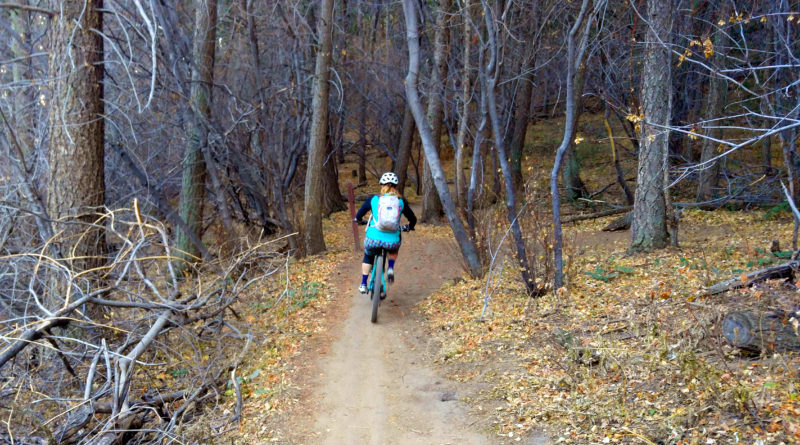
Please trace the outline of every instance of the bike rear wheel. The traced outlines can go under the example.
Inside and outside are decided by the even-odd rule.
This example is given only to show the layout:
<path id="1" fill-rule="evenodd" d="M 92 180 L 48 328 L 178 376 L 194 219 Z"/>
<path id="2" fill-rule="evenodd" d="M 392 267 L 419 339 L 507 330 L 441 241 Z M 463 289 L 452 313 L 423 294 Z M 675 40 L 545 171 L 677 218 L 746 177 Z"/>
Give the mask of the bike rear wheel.
<path id="1" fill-rule="evenodd" d="M 376 324 L 378 317 L 378 309 L 381 299 L 380 299 L 383 280 L 383 267 L 384 259 L 382 255 L 378 255 L 375 259 L 372 292 L 371 296 L 372 302 L 371 322 Z"/>

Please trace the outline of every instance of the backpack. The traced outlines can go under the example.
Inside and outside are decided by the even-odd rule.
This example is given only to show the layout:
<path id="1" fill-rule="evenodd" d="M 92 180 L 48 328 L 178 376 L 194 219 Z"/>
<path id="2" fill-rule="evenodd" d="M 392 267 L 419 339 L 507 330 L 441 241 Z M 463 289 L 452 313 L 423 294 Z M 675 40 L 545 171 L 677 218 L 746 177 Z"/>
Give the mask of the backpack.
<path id="1" fill-rule="evenodd" d="M 394 195 L 385 195 L 379 197 L 377 214 L 373 218 L 375 222 L 374 227 L 383 232 L 397 232 L 399 228 L 401 209 L 400 198 Z"/>

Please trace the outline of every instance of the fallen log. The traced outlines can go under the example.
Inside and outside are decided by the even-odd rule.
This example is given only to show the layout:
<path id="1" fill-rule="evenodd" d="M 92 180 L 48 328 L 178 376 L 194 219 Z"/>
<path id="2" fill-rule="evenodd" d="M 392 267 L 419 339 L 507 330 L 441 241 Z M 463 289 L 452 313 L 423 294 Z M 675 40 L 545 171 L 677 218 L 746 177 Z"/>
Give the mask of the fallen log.
<path id="1" fill-rule="evenodd" d="M 604 231 L 619 231 L 631 229 L 630 228 L 632 224 L 633 213 L 629 212 L 621 217 L 617 218 L 612 221 L 605 227 L 600 230 Z"/>
<path id="2" fill-rule="evenodd" d="M 770 279 L 793 278 L 793 274 L 794 270 L 800 268 L 800 261 L 793 260 L 783 264 L 770 267 L 760 270 L 748 273 L 745 277 L 740 277 L 728 280 L 712 285 L 701 291 L 700 296 L 714 295 L 726 291 L 749 286 L 757 282 Z"/>
<path id="3" fill-rule="evenodd" d="M 753 311 L 735 311 L 726 315 L 722 322 L 722 329 L 723 335 L 727 342 L 733 346 L 754 353 L 800 350 L 800 339 L 796 330 L 798 314 L 794 314 L 780 311 L 758 313 Z"/>
<path id="4" fill-rule="evenodd" d="M 561 219 L 562 224 L 586 220 L 599 218 L 628 212 L 632 210 L 632 206 L 628 206 L 620 208 L 612 209 L 590 214 L 575 215 L 567 217 Z"/>

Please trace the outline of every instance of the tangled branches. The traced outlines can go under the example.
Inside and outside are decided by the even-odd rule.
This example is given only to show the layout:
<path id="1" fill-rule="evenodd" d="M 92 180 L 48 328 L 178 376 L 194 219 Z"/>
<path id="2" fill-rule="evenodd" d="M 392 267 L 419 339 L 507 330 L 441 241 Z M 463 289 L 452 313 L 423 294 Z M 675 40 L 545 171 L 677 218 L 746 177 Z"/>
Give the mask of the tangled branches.
<path id="1" fill-rule="evenodd" d="M 156 443 L 181 437 L 201 406 L 220 402 L 220 391 L 248 350 L 252 338 L 237 326 L 234 304 L 249 286 L 284 270 L 288 256 L 273 252 L 269 243 L 259 244 L 225 259 L 206 263 L 186 276 L 175 276 L 177 256 L 170 245 L 167 229 L 158 221 L 142 214 L 135 207 L 98 214 L 90 230 L 101 228 L 110 247 L 98 268 L 77 272 L 70 267 L 76 257 L 53 258 L 47 245 L 60 242 L 60 232 L 39 248 L 8 248 L 12 243 L 0 248 L 0 368 L 0 406 L 4 425 L 0 425 L 0 439 L 10 443 Z M 23 227 L 27 221 L 16 212 L 2 222 Z M 239 415 L 235 412 L 213 425 L 218 433 Z"/>

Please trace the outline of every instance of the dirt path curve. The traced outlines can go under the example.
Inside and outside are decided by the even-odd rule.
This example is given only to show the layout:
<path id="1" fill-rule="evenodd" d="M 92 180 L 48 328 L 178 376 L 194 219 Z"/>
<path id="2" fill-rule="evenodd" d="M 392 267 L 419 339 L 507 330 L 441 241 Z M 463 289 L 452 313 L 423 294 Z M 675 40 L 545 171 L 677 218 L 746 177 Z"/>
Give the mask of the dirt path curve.
<path id="1" fill-rule="evenodd" d="M 342 266 L 335 284 L 341 295 L 347 295 L 349 300 L 346 319 L 331 333 L 336 338 L 318 368 L 317 375 L 312 383 L 311 410 L 308 428 L 297 443 L 348 445 L 372 444 L 376 445 L 409 444 L 488 444 L 494 442 L 470 428 L 465 406 L 457 400 L 459 396 L 454 385 L 423 365 L 422 349 L 428 347 L 417 324 L 410 316 L 413 306 L 448 280 L 459 276 L 461 268 L 457 251 L 448 243 L 421 238 L 412 232 L 405 237 L 400 259 L 396 267 L 397 281 L 389 290 L 389 296 L 380 307 L 378 324 L 369 323 L 370 303 L 367 297 L 358 293 L 356 287 L 360 261 L 356 260 Z"/>

